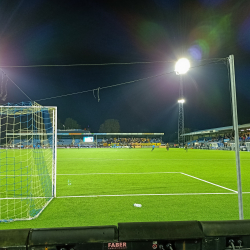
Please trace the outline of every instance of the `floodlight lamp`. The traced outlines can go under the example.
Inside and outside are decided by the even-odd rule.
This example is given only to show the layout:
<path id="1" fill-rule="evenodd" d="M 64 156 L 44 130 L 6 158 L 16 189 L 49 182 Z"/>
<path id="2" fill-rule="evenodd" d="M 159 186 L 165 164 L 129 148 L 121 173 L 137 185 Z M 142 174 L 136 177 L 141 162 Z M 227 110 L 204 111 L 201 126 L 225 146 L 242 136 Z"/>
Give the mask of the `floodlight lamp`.
<path id="1" fill-rule="evenodd" d="M 185 103 L 185 99 L 180 99 L 179 98 L 178 103 Z"/>
<path id="2" fill-rule="evenodd" d="M 187 72 L 190 68 L 190 64 L 189 60 L 185 58 L 182 58 L 178 60 L 175 65 L 175 71 L 177 75 L 183 74 L 187 73 Z"/>

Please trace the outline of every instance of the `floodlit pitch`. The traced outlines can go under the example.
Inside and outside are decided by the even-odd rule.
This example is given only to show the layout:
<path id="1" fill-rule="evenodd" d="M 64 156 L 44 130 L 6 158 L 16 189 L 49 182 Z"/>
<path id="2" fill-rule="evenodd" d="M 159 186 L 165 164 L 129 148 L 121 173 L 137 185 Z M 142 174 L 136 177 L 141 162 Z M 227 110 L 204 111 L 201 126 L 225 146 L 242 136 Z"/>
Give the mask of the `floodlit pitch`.
<path id="1" fill-rule="evenodd" d="M 37 228 L 50 227 L 63 227 L 105 225 L 113 225 L 119 222 L 152 221 L 195 220 L 229 220 L 238 219 L 237 186 L 234 151 L 190 150 L 186 153 L 183 149 L 172 149 L 156 148 L 152 153 L 150 148 L 142 149 L 121 149 L 109 148 L 98 149 L 93 148 L 89 149 L 58 149 L 57 195 L 37 219 L 31 221 L 0 223 L 0 229 L 15 228 L 24 228 L 33 227 Z M 250 184 L 248 178 L 249 174 L 250 152 L 241 152 L 243 191 L 243 202 L 245 210 L 245 218 L 250 219 L 250 211 L 248 207 L 250 203 Z M 134 203 L 142 204 L 141 208 L 133 207 Z"/>

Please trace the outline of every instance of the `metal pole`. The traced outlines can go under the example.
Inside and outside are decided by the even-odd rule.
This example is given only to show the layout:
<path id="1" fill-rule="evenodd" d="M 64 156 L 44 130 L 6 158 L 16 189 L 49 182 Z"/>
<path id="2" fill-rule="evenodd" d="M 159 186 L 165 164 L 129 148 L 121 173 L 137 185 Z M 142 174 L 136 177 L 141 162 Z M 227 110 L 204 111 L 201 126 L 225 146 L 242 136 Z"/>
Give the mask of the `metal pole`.
<path id="1" fill-rule="evenodd" d="M 179 147 L 182 143 L 184 147 L 184 145 L 185 139 L 183 135 L 184 133 L 184 108 L 183 103 L 179 103 L 179 107 L 178 124 L 178 141 Z M 184 99 L 183 94 L 183 82 L 182 75 L 180 75 L 180 82 L 179 97 L 180 101 L 182 99 Z"/>
<path id="2" fill-rule="evenodd" d="M 57 184 L 56 185 L 57 178 L 57 107 L 55 107 L 55 126 L 54 124 L 55 128 L 55 132 L 54 139 L 55 137 L 54 141 L 55 139 L 54 148 L 54 157 L 55 155 L 54 160 L 54 181 L 55 179 L 54 184 L 54 197 L 56 197 L 56 192 Z"/>
<path id="3" fill-rule="evenodd" d="M 235 151 L 236 159 L 237 177 L 238 197 L 239 215 L 239 219 L 242 220 L 244 219 L 243 214 L 243 204 L 242 193 L 241 174 L 240 162 L 239 147 L 239 141 L 238 126 L 237 107 L 236 91 L 235 80 L 234 55 L 230 55 L 228 59 L 230 68 L 231 89 L 232 106 L 233 116 L 233 118 L 234 136 L 235 142 Z"/>
<path id="4" fill-rule="evenodd" d="M 54 197 L 55 181 L 54 175 L 55 173 L 55 150 L 54 152 L 55 148 L 55 111 L 53 108 L 52 113 L 53 117 L 52 118 L 52 197 Z M 48 145 L 49 147 L 51 146 L 49 145 Z"/>

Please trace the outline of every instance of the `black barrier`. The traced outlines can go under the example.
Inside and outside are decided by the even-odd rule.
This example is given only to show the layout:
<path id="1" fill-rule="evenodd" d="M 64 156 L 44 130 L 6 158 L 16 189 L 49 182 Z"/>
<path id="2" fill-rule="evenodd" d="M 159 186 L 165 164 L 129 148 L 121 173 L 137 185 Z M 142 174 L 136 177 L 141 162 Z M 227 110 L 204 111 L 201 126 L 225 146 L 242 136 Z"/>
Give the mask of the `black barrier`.
<path id="1" fill-rule="evenodd" d="M 68 244 L 82 243 L 91 242 L 96 242 L 94 243 L 100 242 L 117 241 L 118 237 L 117 226 L 101 226 L 99 227 L 85 227 L 63 228 L 41 229 L 31 229 L 29 236 L 29 246 L 37 246 L 47 244 L 47 245 Z"/>
<path id="2" fill-rule="evenodd" d="M 196 239 L 203 238 L 204 236 L 200 222 L 196 221 L 181 221 L 177 222 L 155 222 L 133 223 L 118 223 L 119 233 L 119 240 L 126 241 L 151 240 L 164 240 L 169 239 L 167 240 L 186 239 Z"/>
<path id="3" fill-rule="evenodd" d="M 28 240 L 29 234 L 31 229 L 16 229 L 12 230 L 0 230 L 0 248 L 3 248 L 7 247 L 12 248 L 18 247 L 18 249 L 26 249 L 26 247 L 28 244 Z"/>
<path id="4" fill-rule="evenodd" d="M 4 230 L 0 230 L 0 249 L 37 250 L 87 250 L 140 250 L 138 249 L 149 250 L 233 250 L 237 249 L 241 250 L 250 249 L 250 220 L 243 220 L 241 221 L 212 221 L 208 222 L 190 221 L 166 222 L 119 223 L 118 227 L 114 226 L 87 227 L 34 229 Z"/>
<path id="5" fill-rule="evenodd" d="M 202 227 L 202 230 L 204 234 L 204 236 L 211 236 L 209 237 L 218 236 L 232 236 L 237 235 L 246 236 L 246 235 L 250 236 L 250 220 L 233 220 L 229 221 L 212 221 L 200 222 Z"/>

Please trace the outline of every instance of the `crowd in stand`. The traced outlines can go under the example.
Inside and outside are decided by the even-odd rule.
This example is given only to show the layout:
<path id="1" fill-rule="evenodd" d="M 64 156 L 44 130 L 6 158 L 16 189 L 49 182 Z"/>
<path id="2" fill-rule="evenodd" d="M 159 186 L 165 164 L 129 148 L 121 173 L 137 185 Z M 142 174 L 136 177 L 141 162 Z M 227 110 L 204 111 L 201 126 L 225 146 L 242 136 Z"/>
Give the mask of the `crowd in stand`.
<path id="1" fill-rule="evenodd" d="M 104 139 L 100 140 L 104 143 L 111 144 L 113 143 L 114 144 L 116 143 L 122 146 L 127 146 L 132 144 L 149 143 L 160 143 L 163 141 L 159 138 L 127 138 L 106 138 L 108 139 Z"/>
<path id="2" fill-rule="evenodd" d="M 239 135 L 239 139 L 243 141 L 243 142 L 248 141 L 250 141 L 250 133 L 242 133 Z"/>
<path id="3" fill-rule="evenodd" d="M 106 144 L 108 145 L 112 144 L 116 144 L 122 146 L 129 146 L 134 144 L 149 143 L 162 143 L 162 140 L 159 138 L 101 138 L 103 139 L 99 138 L 101 139 L 97 139 L 97 145 L 99 146 L 103 146 Z M 96 145 L 96 141 L 91 143 L 84 143 L 82 140 L 82 139 L 59 139 L 58 142 L 58 146 L 78 146 L 78 143 L 80 146 L 84 146 L 84 144 L 88 145 L 91 144 Z"/>
<path id="4" fill-rule="evenodd" d="M 224 136 L 220 136 L 222 135 L 215 137 L 208 137 L 198 138 L 200 139 L 196 141 L 198 141 L 215 142 L 223 142 L 221 143 L 228 142 L 232 142 L 234 141 L 234 137 L 233 134 L 225 134 Z M 250 133 L 240 133 L 239 136 L 239 141 L 245 142 L 250 141 Z"/>

